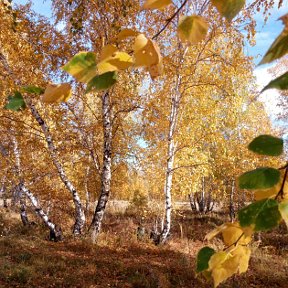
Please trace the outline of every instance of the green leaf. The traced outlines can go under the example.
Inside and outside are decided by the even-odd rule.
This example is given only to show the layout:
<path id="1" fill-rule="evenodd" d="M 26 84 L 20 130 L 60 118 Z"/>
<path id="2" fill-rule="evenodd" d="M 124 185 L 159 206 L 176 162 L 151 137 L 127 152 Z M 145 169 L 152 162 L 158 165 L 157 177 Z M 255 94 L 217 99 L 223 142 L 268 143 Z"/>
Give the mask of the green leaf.
<path id="1" fill-rule="evenodd" d="M 258 154 L 272 156 L 278 156 L 282 154 L 283 150 L 283 140 L 280 138 L 275 137 L 268 135 L 261 135 L 257 137 L 249 144 L 248 149 Z"/>
<path id="2" fill-rule="evenodd" d="M 275 60 L 280 58 L 285 55 L 288 51 L 288 30 L 286 29 L 285 28 L 282 32 L 276 39 L 272 44 L 259 64 L 259 65 L 269 63 Z"/>
<path id="3" fill-rule="evenodd" d="M 26 108 L 26 105 L 22 95 L 20 92 L 16 91 L 13 96 L 8 96 L 8 102 L 4 107 L 4 109 L 15 111 L 18 111 Z"/>
<path id="4" fill-rule="evenodd" d="M 90 92 L 92 90 L 96 90 L 100 91 L 102 90 L 106 90 L 113 86 L 117 81 L 117 74 L 114 70 L 113 72 L 109 72 L 99 75 L 98 75 L 91 80 L 87 85 L 86 93 Z"/>
<path id="5" fill-rule="evenodd" d="M 240 189 L 248 189 L 253 190 L 260 189 L 264 189 L 272 187 L 279 182 L 280 178 L 280 172 L 273 168 L 265 167 L 263 168 L 258 168 L 254 170 L 245 173 L 241 175 L 238 179 L 238 185 Z"/>
<path id="6" fill-rule="evenodd" d="M 283 90 L 287 90 L 288 88 L 288 72 L 286 72 L 286 73 L 275 79 L 271 81 L 268 85 L 263 88 L 261 92 L 265 91 L 266 90 L 274 88 L 276 89 Z"/>
<path id="7" fill-rule="evenodd" d="M 255 225 L 253 230 L 257 231 L 268 230 L 275 227 L 280 223 L 281 217 L 280 213 L 278 209 L 278 202 L 273 199 L 265 199 L 255 202 L 240 210 L 238 214 L 239 221 L 241 226 L 244 227 Z"/>
<path id="8" fill-rule="evenodd" d="M 230 21 L 237 15 L 244 6 L 245 4 L 245 0 L 211 0 L 212 5 L 214 5 L 220 14 Z"/>
<path id="9" fill-rule="evenodd" d="M 40 95 L 44 93 L 45 90 L 42 88 L 36 86 L 30 85 L 28 86 L 21 87 L 23 88 L 21 90 L 24 92 L 34 94 Z"/>
<path id="10" fill-rule="evenodd" d="M 211 248 L 206 246 L 207 247 L 204 247 L 198 252 L 197 257 L 197 267 L 196 269 L 197 273 L 201 272 L 209 268 L 209 264 L 208 264 L 210 259 L 213 254 L 215 254 L 215 250 Z"/>
<path id="11" fill-rule="evenodd" d="M 80 82 L 88 83 L 91 79 L 97 75 L 97 71 L 96 54 L 92 52 L 81 52 L 77 54 L 62 68 L 62 69 L 67 72 L 74 77 Z"/>

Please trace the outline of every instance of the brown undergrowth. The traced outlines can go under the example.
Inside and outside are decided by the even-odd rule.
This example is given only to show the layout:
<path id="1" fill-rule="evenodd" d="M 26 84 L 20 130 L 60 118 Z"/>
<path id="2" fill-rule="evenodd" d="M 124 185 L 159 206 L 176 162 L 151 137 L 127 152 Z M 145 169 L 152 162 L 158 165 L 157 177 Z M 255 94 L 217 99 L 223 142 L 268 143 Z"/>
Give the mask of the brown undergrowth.
<path id="1" fill-rule="evenodd" d="M 201 287 L 212 287 L 212 283 L 206 283 L 202 278 L 195 275 L 195 259 L 197 252 L 205 243 L 202 242 L 205 233 L 221 223 L 222 219 L 216 215 L 204 217 L 198 217 L 189 212 L 176 214 L 177 222 L 173 227 L 169 243 L 163 246 L 154 246 L 149 240 L 148 233 L 142 241 L 137 240 L 136 231 L 138 223 L 133 216 L 128 217 L 122 214 L 111 214 L 106 216 L 105 225 L 96 245 L 91 245 L 88 238 L 75 239 L 67 234 L 63 242 L 58 243 L 50 242 L 45 239 L 46 230 L 39 223 L 31 230 L 22 227 L 19 219 L 14 213 L 1 211 L 2 231 L 4 226 L 9 226 L 7 231 L 2 232 L 0 239 L 0 287 L 124 287 L 138 288 Z M 281 225 L 280 228 L 270 233 L 262 233 L 260 242 L 255 242 L 253 248 L 253 256 L 250 262 L 250 270 L 243 275 L 236 276 L 219 287 L 288 287 L 288 243 L 286 227 Z M 152 226 L 152 219 L 146 219 L 144 224 L 147 229 Z M 213 245 L 217 245 L 217 239 Z"/>

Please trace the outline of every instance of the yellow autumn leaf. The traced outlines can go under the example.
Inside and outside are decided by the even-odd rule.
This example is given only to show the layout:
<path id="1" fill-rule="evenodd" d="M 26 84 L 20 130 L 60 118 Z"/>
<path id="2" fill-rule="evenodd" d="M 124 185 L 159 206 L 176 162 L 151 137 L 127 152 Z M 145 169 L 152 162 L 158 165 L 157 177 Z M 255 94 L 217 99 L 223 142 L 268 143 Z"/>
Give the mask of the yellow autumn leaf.
<path id="1" fill-rule="evenodd" d="M 255 193 L 255 199 L 256 201 L 268 198 L 274 198 L 277 194 L 281 188 L 282 181 L 279 181 L 276 185 L 270 188 L 266 189 L 256 190 Z"/>
<path id="2" fill-rule="evenodd" d="M 288 182 L 286 181 L 285 181 L 283 189 L 283 195 L 284 199 L 288 199 Z"/>
<path id="3" fill-rule="evenodd" d="M 99 73 L 99 74 L 103 74 L 107 72 L 111 72 L 120 70 L 124 70 L 130 67 L 133 63 L 132 57 L 128 54 L 124 52 L 119 52 L 115 46 L 111 45 L 106 45 L 103 49 L 100 56 L 100 61 L 97 65 L 97 69 Z"/>
<path id="4" fill-rule="evenodd" d="M 65 102 L 70 98 L 72 94 L 71 85 L 68 83 L 64 83 L 60 84 L 48 84 L 48 86 L 46 88 L 44 93 L 41 98 L 42 102 L 46 103 L 50 103 Z"/>
<path id="5" fill-rule="evenodd" d="M 113 55 L 113 53 L 117 52 L 119 50 L 113 45 L 107 45 L 105 46 L 104 46 L 100 54 L 99 61 L 102 62 L 100 61 L 105 61 L 105 60 Z"/>
<path id="6" fill-rule="evenodd" d="M 193 15 L 191 16 L 182 16 L 180 19 L 178 27 L 178 34 L 179 38 L 183 41 L 187 41 L 193 44 L 196 44 L 204 39 L 205 39 L 208 29 L 208 25 L 206 21 L 203 17 L 197 15 Z"/>
<path id="7" fill-rule="evenodd" d="M 288 228 L 288 201 L 287 199 L 283 201 L 279 203 L 279 204 L 278 208 L 281 215 L 287 226 Z"/>
<path id="8" fill-rule="evenodd" d="M 252 240 L 251 235 L 245 235 L 245 233 L 238 223 L 232 223 L 235 224 L 222 230 L 223 242 L 224 240 L 225 245 L 229 246 L 232 245 L 237 242 L 238 244 L 243 245 L 247 245 Z M 244 234 L 243 235 L 243 236 L 240 235 Z"/>
<path id="9" fill-rule="evenodd" d="M 209 261 L 209 271 L 211 271 L 211 274 L 214 281 L 214 287 L 217 287 L 221 283 L 236 273 L 243 273 L 247 271 L 250 257 L 251 253 L 250 249 L 242 245 L 238 245 L 238 246 L 229 252 L 221 251 L 212 255 Z"/>
<path id="10" fill-rule="evenodd" d="M 152 79 L 153 80 L 158 77 L 162 75 L 163 73 L 163 63 L 161 62 L 157 63 L 159 64 L 155 64 L 148 67 L 148 69 L 150 76 Z"/>
<path id="11" fill-rule="evenodd" d="M 163 9 L 165 8 L 173 2 L 170 0 L 146 0 L 142 7 L 142 9 L 152 9 L 150 10 L 157 9 Z"/>
<path id="12" fill-rule="evenodd" d="M 209 270 L 211 270 L 216 269 L 214 268 L 220 265 L 224 262 L 226 261 L 229 256 L 229 254 L 223 251 L 219 251 L 221 252 L 218 252 L 212 255 L 210 259 L 208 265 L 209 263 Z"/>
<path id="13" fill-rule="evenodd" d="M 140 33 L 138 32 L 128 28 L 124 28 L 126 29 L 121 30 L 119 34 L 117 36 L 117 40 L 120 41 L 125 39 L 129 37 L 133 37 L 138 35 Z"/>
<path id="14" fill-rule="evenodd" d="M 150 67 L 148 66 L 156 65 L 160 63 L 162 59 L 160 52 L 160 50 L 157 44 L 151 40 L 146 38 L 143 34 L 139 34 L 136 38 L 133 47 L 134 54 L 135 60 L 135 66 L 145 66 Z"/>
<path id="15" fill-rule="evenodd" d="M 246 245 L 251 241 L 251 237 L 253 233 L 253 229 L 243 229 L 238 222 L 233 222 L 235 223 L 225 223 L 218 227 L 213 230 L 205 236 L 205 239 L 209 241 L 213 238 L 220 233 L 222 233 L 223 239 L 225 245 L 229 246 L 237 242 L 237 243 L 242 245 Z M 244 234 L 241 238 L 239 237 L 243 234 Z"/>

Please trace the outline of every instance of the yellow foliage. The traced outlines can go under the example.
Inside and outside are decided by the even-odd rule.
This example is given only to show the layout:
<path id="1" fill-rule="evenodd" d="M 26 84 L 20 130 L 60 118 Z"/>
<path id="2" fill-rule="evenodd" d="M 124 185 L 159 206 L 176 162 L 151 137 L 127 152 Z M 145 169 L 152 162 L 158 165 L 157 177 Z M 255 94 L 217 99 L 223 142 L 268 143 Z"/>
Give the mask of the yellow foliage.
<path id="1" fill-rule="evenodd" d="M 160 50 L 157 44 L 151 40 L 146 38 L 143 34 L 139 34 L 136 38 L 133 46 L 135 61 L 135 65 L 138 66 L 144 66 L 148 67 L 154 65 L 156 65 L 160 63 L 162 58 L 160 52 Z"/>
<path id="2" fill-rule="evenodd" d="M 194 15 L 190 16 L 184 16 L 180 19 L 178 27 L 178 32 L 179 38 L 183 41 L 188 41 L 193 44 L 195 44 L 205 39 L 208 29 L 208 25 L 204 18 L 200 16 Z"/>
<path id="3" fill-rule="evenodd" d="M 100 56 L 100 61 L 97 65 L 97 67 L 99 74 L 103 74 L 107 72 L 111 72 L 120 70 L 124 70 L 130 67 L 133 63 L 132 57 L 128 54 L 124 52 L 119 52 L 115 46 L 111 45 L 108 45 L 104 47 Z"/>
<path id="4" fill-rule="evenodd" d="M 212 277 L 214 281 L 214 287 L 217 287 L 220 283 L 224 281 L 234 274 L 237 273 L 243 273 L 247 271 L 250 257 L 251 253 L 250 249 L 242 245 L 238 245 L 238 246 L 229 252 L 221 251 L 212 255 L 209 261 L 209 269 L 212 273 Z"/>
<path id="5" fill-rule="evenodd" d="M 64 83 L 60 84 L 48 84 L 48 86 L 46 88 L 44 93 L 41 98 L 42 102 L 46 103 L 50 103 L 65 102 L 71 97 L 72 93 L 71 87 L 69 83 Z"/>
<path id="6" fill-rule="evenodd" d="M 277 194 L 279 191 L 281 187 L 281 182 L 283 181 L 281 181 L 274 186 L 268 189 L 258 190 L 255 191 L 255 199 L 256 201 L 268 198 L 274 198 Z"/>
<path id="7" fill-rule="evenodd" d="M 279 208 L 278 208 L 281 215 L 287 226 L 288 228 L 288 201 L 287 199 L 285 200 L 280 203 L 279 204 Z"/>
<path id="8" fill-rule="evenodd" d="M 253 232 L 253 229 L 248 227 L 248 228 L 243 229 L 245 228 L 240 227 L 239 222 L 234 222 L 236 223 L 227 223 L 223 224 L 212 231 L 206 235 L 205 239 L 209 241 L 210 240 L 220 233 L 222 233 L 224 243 L 228 246 L 232 245 L 237 242 L 238 244 L 242 245 L 246 245 L 251 241 L 251 237 Z M 243 234 L 241 238 L 239 237 Z"/>
<path id="9" fill-rule="evenodd" d="M 163 9 L 172 3 L 172 1 L 170 0 L 146 0 L 142 7 L 142 9 Z"/>
<path id="10" fill-rule="evenodd" d="M 133 37 L 138 35 L 140 33 L 138 32 L 128 28 L 121 30 L 119 34 L 117 36 L 117 40 L 120 41 L 125 39 L 129 37 Z"/>

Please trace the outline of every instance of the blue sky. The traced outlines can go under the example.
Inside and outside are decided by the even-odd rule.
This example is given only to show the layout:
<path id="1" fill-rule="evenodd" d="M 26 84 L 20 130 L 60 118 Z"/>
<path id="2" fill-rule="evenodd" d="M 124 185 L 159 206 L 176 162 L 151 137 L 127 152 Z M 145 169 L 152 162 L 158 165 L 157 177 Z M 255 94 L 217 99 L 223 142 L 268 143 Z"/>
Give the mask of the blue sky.
<path id="1" fill-rule="evenodd" d="M 277 4 L 275 4 L 275 8 L 271 11 L 271 15 L 268 20 L 266 24 L 264 24 L 264 19 L 261 13 L 256 14 L 254 17 L 257 23 L 256 36 L 256 46 L 252 47 L 248 45 L 245 48 L 245 52 L 247 55 L 256 57 L 257 55 L 259 56 L 255 59 L 255 63 L 259 63 L 261 59 L 261 56 L 263 56 L 268 48 L 272 43 L 275 38 L 280 34 L 283 28 L 282 22 L 277 20 L 277 19 L 288 12 L 288 6 L 287 1 L 283 1 L 285 2 L 280 10 L 277 8 Z M 51 0 L 32 0 L 32 6 L 34 10 L 40 14 L 44 15 L 48 17 L 52 17 L 51 4 Z M 16 4 L 26 4 L 30 0 L 14 0 L 13 2 Z M 247 0 L 248 3 L 253 0 Z"/>
<path id="2" fill-rule="evenodd" d="M 280 34 L 283 29 L 282 22 L 277 19 L 282 16 L 288 13 L 288 1 L 284 0 L 284 3 L 281 9 L 277 9 L 278 1 L 276 1 L 275 8 L 272 10 L 267 22 L 264 24 L 264 18 L 262 13 L 255 14 L 254 18 L 257 24 L 256 31 L 256 45 L 253 47 L 246 45 L 244 48 L 245 53 L 250 56 L 256 57 L 254 61 L 256 65 L 260 62 L 265 53 L 276 38 Z M 273 120 L 275 116 L 279 111 L 279 107 L 277 107 L 277 98 L 278 94 L 276 90 L 269 90 L 261 95 L 261 97 L 266 106 L 266 110 Z M 271 76 L 268 72 L 268 69 L 274 65 L 272 64 L 268 65 L 265 65 L 255 68 L 254 73 L 256 77 L 258 85 L 260 90 L 271 81 Z M 40 14 L 44 15 L 48 17 L 52 17 L 51 4 L 51 0 L 36 0 L 32 1 L 31 0 L 33 9 Z M 26 4 L 29 0 L 14 0 L 13 2 L 17 4 Z M 251 2 L 253 0 L 248 0 L 247 3 Z"/>

